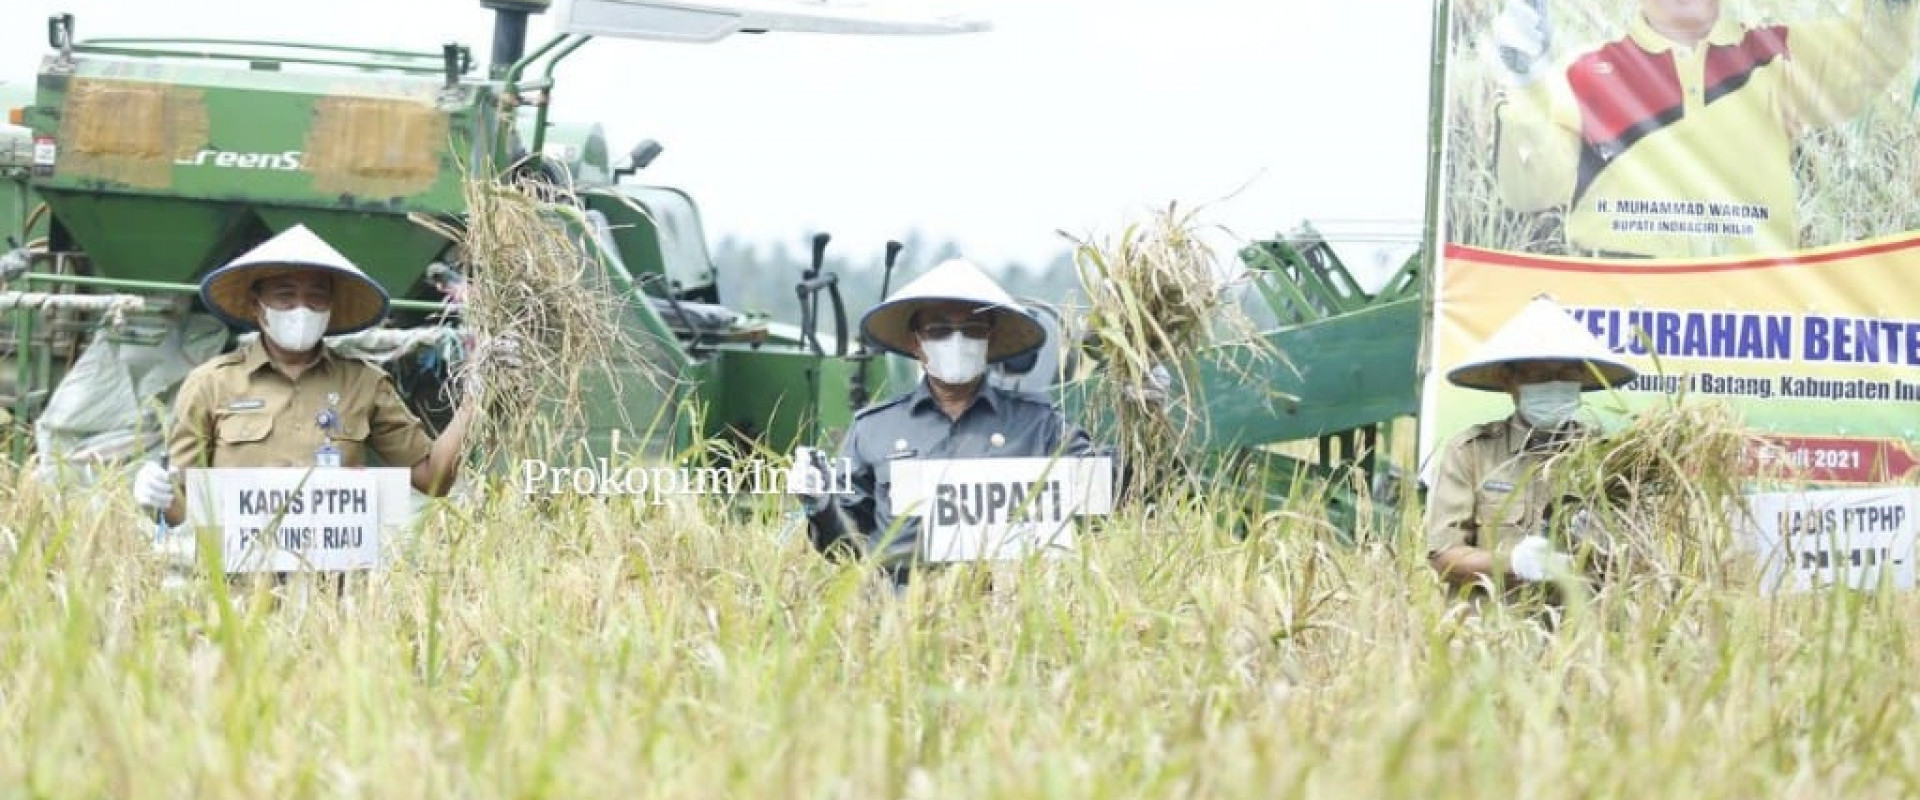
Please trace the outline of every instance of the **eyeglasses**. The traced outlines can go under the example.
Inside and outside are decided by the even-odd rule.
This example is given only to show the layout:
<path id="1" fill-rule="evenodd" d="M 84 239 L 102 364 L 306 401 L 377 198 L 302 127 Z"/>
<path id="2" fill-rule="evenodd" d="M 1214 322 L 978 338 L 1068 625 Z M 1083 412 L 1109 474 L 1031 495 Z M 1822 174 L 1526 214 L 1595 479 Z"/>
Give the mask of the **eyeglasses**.
<path id="1" fill-rule="evenodd" d="M 302 305 L 314 311 L 329 311 L 331 306 L 331 298 L 327 293 L 303 292 L 297 289 L 283 289 L 270 291 L 259 295 L 262 302 L 270 308 L 283 311 L 289 310 Z"/>
<path id="2" fill-rule="evenodd" d="M 961 323 L 933 322 L 922 325 L 919 330 L 921 337 L 930 340 L 939 340 L 949 338 L 957 332 L 971 339 L 985 339 L 989 337 L 992 327 L 991 322 L 979 321 L 959 322 Z"/>

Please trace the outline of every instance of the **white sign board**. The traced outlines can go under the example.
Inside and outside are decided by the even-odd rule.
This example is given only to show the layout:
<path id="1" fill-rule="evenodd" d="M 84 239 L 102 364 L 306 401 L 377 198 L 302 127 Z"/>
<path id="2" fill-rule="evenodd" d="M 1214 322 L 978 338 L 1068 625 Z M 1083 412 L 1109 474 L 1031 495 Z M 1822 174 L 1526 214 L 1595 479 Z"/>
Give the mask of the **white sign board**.
<path id="1" fill-rule="evenodd" d="M 1839 583 L 1862 589 L 1877 586 L 1884 577 L 1894 588 L 1909 589 L 1915 586 L 1916 490 L 1900 488 L 1857 489 L 1753 493 L 1747 496 L 1750 516 L 1737 520 L 1764 562 L 1763 590 L 1769 594 L 1781 591 L 1802 592 Z"/>
<path id="2" fill-rule="evenodd" d="M 383 531 L 408 517 L 409 470 L 393 468 L 222 468 L 186 470 L 186 521 L 197 530 L 217 530 L 221 541 L 226 572 L 368 571 L 383 566 Z"/>
<path id="3" fill-rule="evenodd" d="M 905 459 L 893 462 L 890 501 L 896 515 L 917 517 L 920 522 L 920 544 L 924 558 L 933 562 L 1019 559 L 1035 552 L 1072 551 L 1075 516 L 1110 514 L 1114 497 L 1111 458 L 1063 458 Z"/>

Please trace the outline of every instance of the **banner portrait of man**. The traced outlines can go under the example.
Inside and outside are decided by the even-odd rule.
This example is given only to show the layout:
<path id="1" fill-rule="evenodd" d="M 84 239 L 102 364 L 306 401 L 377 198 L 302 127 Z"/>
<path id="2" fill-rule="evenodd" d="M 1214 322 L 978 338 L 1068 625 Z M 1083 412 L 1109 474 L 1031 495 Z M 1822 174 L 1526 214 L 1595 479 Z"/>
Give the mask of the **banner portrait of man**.
<path id="1" fill-rule="evenodd" d="M 1462 4 L 1451 61 L 1455 99 L 1449 241 L 1545 254 L 1625 258 L 1676 258 L 1773 254 L 1911 230 L 1920 222 L 1914 140 L 1920 136 L 1920 118 L 1911 112 L 1911 80 L 1899 81 L 1915 58 L 1915 4 L 1907 0 L 1853 0 L 1847 6 L 1770 0 L 1736 6 L 1716 0 L 1610 0 L 1598 3 L 1495 0 Z"/>

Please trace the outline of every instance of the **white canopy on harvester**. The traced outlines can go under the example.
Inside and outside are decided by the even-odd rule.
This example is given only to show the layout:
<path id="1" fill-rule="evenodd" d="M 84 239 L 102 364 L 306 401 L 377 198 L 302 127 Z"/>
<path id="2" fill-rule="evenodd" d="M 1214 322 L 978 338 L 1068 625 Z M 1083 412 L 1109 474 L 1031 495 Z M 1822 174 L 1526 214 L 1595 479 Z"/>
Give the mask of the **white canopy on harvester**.
<path id="1" fill-rule="evenodd" d="M 788 0 L 565 0 L 557 13 L 557 29 L 563 33 L 693 43 L 713 43 L 736 33 L 795 32 L 852 35 L 932 35 L 982 32 L 992 29 L 988 22 L 899 3 L 803 2 Z"/>

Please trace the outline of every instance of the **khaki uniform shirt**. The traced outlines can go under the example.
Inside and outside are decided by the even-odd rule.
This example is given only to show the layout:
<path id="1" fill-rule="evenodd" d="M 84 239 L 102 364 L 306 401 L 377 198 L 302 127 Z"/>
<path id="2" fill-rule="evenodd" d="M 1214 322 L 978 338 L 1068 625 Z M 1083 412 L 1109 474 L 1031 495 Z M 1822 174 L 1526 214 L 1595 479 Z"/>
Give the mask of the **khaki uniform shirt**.
<path id="1" fill-rule="evenodd" d="M 1509 547 L 1529 534 L 1539 532 L 1552 498 L 1550 478 L 1541 467 L 1553 451 L 1545 448 L 1528 449 L 1529 426 L 1515 414 L 1503 419 L 1475 425 L 1456 436 L 1440 453 L 1426 508 L 1425 529 L 1429 556 L 1455 544 L 1494 550 Z"/>
<path id="2" fill-rule="evenodd" d="M 311 467 L 327 437 L 320 424 L 321 414 L 331 407 L 339 418 L 331 437 L 345 467 L 367 467 L 369 455 L 377 456 L 383 466 L 411 468 L 429 455 L 432 443 L 420 422 L 405 406 L 389 376 L 375 364 L 339 355 L 325 346 L 319 359 L 294 381 L 271 362 L 263 344 L 258 341 L 200 364 L 185 378 L 178 393 L 168 447 L 171 469 L 243 467 Z"/>

